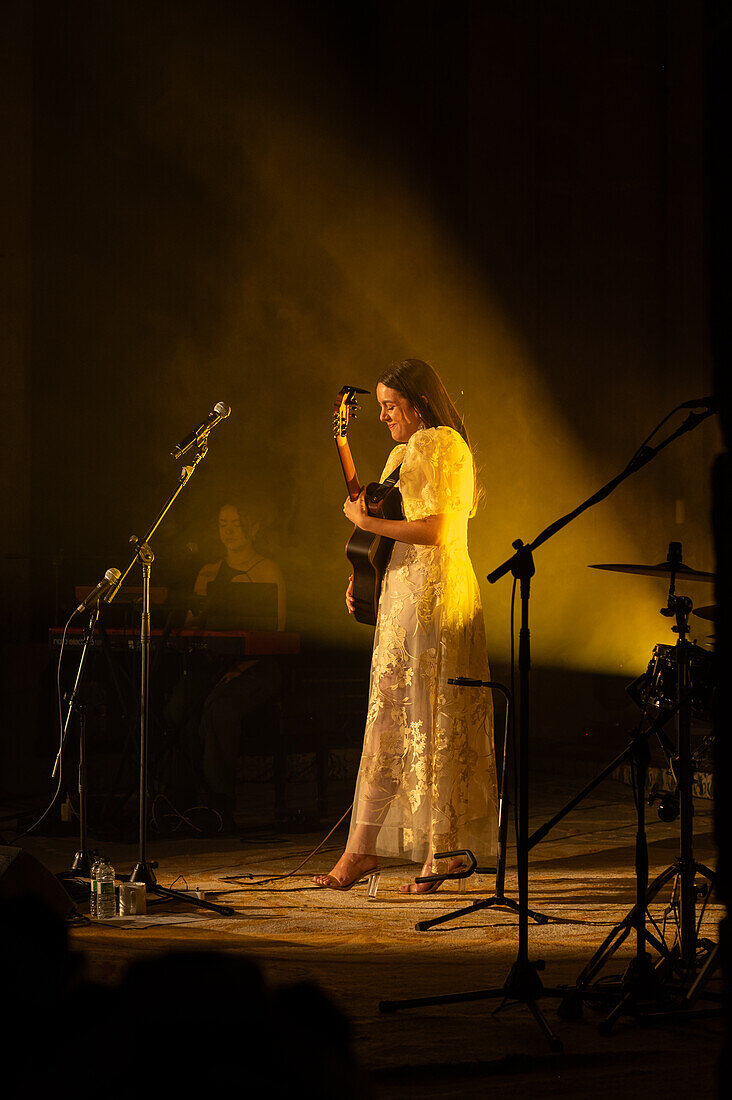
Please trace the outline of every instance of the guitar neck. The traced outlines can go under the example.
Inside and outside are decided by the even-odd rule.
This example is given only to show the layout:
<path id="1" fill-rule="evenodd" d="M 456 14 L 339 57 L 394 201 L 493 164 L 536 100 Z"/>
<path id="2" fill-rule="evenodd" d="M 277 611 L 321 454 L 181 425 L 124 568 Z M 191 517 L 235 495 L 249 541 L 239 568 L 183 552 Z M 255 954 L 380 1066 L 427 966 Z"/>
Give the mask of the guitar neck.
<path id="1" fill-rule="evenodd" d="M 360 493 L 361 489 L 357 475 L 355 466 L 347 439 L 343 436 L 336 436 L 335 438 L 337 449 L 348 491 L 351 500 L 356 500 Z"/>

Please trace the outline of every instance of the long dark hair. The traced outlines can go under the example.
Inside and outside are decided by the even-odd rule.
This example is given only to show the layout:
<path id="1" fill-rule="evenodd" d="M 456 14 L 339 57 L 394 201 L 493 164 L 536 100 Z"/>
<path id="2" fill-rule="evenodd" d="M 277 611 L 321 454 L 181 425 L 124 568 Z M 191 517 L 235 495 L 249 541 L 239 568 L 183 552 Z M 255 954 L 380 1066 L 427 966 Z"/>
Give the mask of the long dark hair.
<path id="1" fill-rule="evenodd" d="M 418 359 L 408 359 L 387 368 L 379 377 L 376 382 L 396 391 L 406 398 L 419 414 L 426 427 L 446 426 L 454 429 L 465 441 L 472 453 L 472 449 L 465 425 L 438 374 L 430 364 Z M 483 491 L 478 480 L 478 472 L 473 455 L 474 493 L 471 515 L 475 513 L 483 497 Z"/>
<path id="2" fill-rule="evenodd" d="M 378 383 L 395 390 L 407 399 L 419 414 L 426 427 L 448 426 L 458 432 L 470 447 L 470 443 L 464 423 L 439 376 L 432 366 L 425 362 L 417 359 L 408 359 L 387 368 L 378 379 Z"/>

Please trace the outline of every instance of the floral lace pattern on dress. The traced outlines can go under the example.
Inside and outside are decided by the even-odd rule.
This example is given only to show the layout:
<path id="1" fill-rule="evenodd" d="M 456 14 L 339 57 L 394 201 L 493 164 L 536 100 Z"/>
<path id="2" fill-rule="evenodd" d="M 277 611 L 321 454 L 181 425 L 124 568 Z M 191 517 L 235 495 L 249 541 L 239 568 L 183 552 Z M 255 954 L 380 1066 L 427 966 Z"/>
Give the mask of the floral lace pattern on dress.
<path id="1" fill-rule="evenodd" d="M 481 861 L 494 855 L 497 831 L 497 800 L 490 689 L 454 687 L 447 680 L 459 676 L 489 679 L 480 593 L 467 551 L 467 525 L 473 502 L 474 482 L 472 454 L 461 436 L 449 427 L 422 429 L 390 454 L 381 480 L 402 463 L 399 481 L 407 521 L 443 514 L 447 524 L 444 542 L 439 547 L 396 542 L 382 588 L 375 635 L 364 746 L 357 784 L 348 850 L 403 856 L 422 863 L 429 852 L 469 847 Z"/>

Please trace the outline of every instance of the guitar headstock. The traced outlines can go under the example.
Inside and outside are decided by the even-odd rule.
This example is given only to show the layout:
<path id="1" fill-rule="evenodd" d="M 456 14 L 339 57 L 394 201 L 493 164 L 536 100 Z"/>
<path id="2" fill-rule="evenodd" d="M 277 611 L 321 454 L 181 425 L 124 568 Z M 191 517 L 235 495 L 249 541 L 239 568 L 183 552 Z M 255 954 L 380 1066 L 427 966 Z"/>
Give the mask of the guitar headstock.
<path id="1" fill-rule="evenodd" d="M 346 438 L 349 423 L 352 418 L 356 419 L 360 407 L 358 403 L 358 395 L 370 393 L 370 391 L 351 386 L 344 386 L 339 392 L 334 404 L 333 425 L 334 437 L 344 439 Z"/>

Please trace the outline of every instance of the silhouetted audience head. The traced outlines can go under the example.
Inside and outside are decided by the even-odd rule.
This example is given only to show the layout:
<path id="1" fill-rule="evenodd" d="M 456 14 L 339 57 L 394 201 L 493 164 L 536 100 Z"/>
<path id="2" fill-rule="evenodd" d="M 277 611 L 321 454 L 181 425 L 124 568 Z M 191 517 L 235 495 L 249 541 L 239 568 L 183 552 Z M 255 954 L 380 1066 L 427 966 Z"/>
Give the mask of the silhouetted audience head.
<path id="1" fill-rule="evenodd" d="M 66 922 L 43 900 L 31 894 L 5 900 L 0 906 L 0 966 L 2 970 L 2 1010 L 5 1014 L 11 1005 L 17 1010 L 44 1010 L 68 994 L 78 959 L 70 954 Z"/>
<path id="2" fill-rule="evenodd" d="M 3 984 L 3 1032 L 7 1035 L 31 1025 L 35 1046 L 43 1055 L 26 1062 L 17 1090 L 8 1089 L 8 1096 L 48 1093 L 58 1098 L 119 1097 L 172 1089 L 177 1097 L 209 1095 L 223 1088 L 234 1096 L 330 1100 L 347 1096 L 360 1100 L 370 1095 L 350 1053 L 349 1026 L 345 1016 L 321 990 L 308 983 L 270 987 L 257 963 L 236 951 L 179 951 L 135 960 L 117 984 L 83 982 L 80 956 L 70 952 L 66 923 L 39 899 L 28 897 L 0 904 L 0 966 Z"/>

